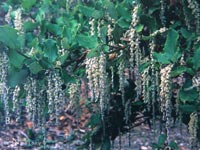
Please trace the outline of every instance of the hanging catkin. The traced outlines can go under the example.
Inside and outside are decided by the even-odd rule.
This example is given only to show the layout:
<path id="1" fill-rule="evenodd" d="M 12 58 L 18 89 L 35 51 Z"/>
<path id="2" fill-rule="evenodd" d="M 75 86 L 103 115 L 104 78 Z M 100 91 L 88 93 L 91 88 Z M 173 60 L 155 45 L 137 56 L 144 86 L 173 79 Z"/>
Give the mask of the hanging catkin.
<path id="1" fill-rule="evenodd" d="M 190 140 L 191 150 L 196 150 L 198 149 L 197 145 L 198 147 L 198 140 L 197 136 L 198 130 L 198 114 L 197 112 L 193 112 L 192 114 L 191 112 L 190 119 L 188 126 L 189 125 Z"/>
<path id="2" fill-rule="evenodd" d="M 8 101 L 9 97 L 9 88 L 7 84 L 8 68 L 8 64 L 9 60 L 7 54 L 4 52 L 3 51 L 0 55 L 0 73 L 1 71 L 0 78 L 0 92 L 1 100 L 3 101 L 4 105 L 5 119 L 5 123 L 8 124 L 10 123 L 10 116 L 9 105 Z"/>
<path id="3" fill-rule="evenodd" d="M 171 96 L 172 92 L 171 87 L 171 79 L 170 74 L 173 66 L 174 65 L 170 64 L 168 65 L 160 70 L 161 80 L 160 87 L 160 91 L 161 111 L 163 114 L 163 120 L 166 121 L 166 129 L 167 141 L 169 145 L 170 139 L 169 141 L 169 136 L 171 121 L 171 110 L 172 112 L 171 107 L 172 107 L 171 100 Z"/>

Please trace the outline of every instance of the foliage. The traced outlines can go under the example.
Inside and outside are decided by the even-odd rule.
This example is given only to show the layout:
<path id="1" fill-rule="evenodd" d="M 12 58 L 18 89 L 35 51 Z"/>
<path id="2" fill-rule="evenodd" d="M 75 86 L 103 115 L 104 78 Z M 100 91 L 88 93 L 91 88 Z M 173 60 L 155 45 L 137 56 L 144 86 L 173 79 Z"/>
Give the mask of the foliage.
<path id="1" fill-rule="evenodd" d="M 37 125 L 43 125 L 49 114 L 49 118 L 58 117 L 62 111 L 62 107 L 64 103 L 76 105 L 70 102 L 70 93 L 77 93 L 72 99 L 81 99 L 78 94 L 79 89 L 62 88 L 68 86 L 73 83 L 82 83 L 85 78 L 90 92 L 85 105 L 89 104 L 93 113 L 88 125 L 91 130 L 85 137 L 86 146 L 94 145 L 94 147 L 99 146 L 105 149 L 110 149 L 110 140 L 114 140 L 118 135 L 125 132 L 129 132 L 129 128 L 133 127 L 137 119 L 139 113 L 142 113 L 144 118 L 148 118 L 153 125 L 156 118 L 165 118 L 162 120 L 166 125 L 166 135 L 161 135 L 157 144 L 154 145 L 155 149 L 164 147 L 164 141 L 166 140 L 167 145 L 175 149 L 178 147 L 169 141 L 169 128 L 172 117 L 182 120 L 187 125 L 191 119 L 188 117 L 195 112 L 198 114 L 197 121 L 199 125 L 199 116 L 200 106 L 199 94 L 200 78 L 199 74 L 200 66 L 199 58 L 200 54 L 200 27 L 199 14 L 200 4 L 198 0 L 190 1 L 191 0 L 172 1 L 162 0 L 158 1 L 148 0 L 119 0 L 115 1 L 105 0 L 98 1 L 90 0 L 86 1 L 82 0 L 68 1 L 64 0 L 43 0 L 39 2 L 36 0 L 24 0 L 22 1 L 10 0 L 5 2 L 1 2 L 1 8 L 5 17 L 0 27 L 0 45 L 1 58 L 5 57 L 0 61 L 1 73 L 0 88 L 1 100 L 4 104 L 5 113 L 8 119 L 12 108 L 8 109 L 8 99 L 14 95 L 14 93 L 8 93 L 7 89 L 13 89 L 17 86 L 20 86 L 23 94 L 15 96 L 17 102 L 22 104 L 21 99 L 25 99 L 24 105 L 26 106 L 27 112 L 31 114 L 29 119 L 33 120 Z M 198 132 L 190 136 L 199 139 L 200 128 L 197 128 Z M 95 139 L 98 133 L 100 139 Z"/>

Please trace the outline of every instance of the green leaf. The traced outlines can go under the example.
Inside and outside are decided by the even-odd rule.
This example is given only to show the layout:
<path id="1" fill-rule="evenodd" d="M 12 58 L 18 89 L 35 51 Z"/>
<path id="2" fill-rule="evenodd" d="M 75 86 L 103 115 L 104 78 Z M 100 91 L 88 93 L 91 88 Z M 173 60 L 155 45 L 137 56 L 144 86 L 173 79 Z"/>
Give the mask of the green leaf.
<path id="1" fill-rule="evenodd" d="M 176 30 L 172 29 L 171 28 L 168 32 L 167 39 L 164 46 L 164 52 L 171 56 L 173 56 L 175 53 L 177 49 L 177 44 L 179 36 L 178 32 Z"/>
<path id="2" fill-rule="evenodd" d="M 123 28 L 129 28 L 130 24 L 130 22 L 128 22 L 123 18 L 121 17 L 117 22 L 120 27 Z"/>
<path id="3" fill-rule="evenodd" d="M 111 2 L 109 2 L 107 6 L 107 12 L 108 12 L 110 17 L 116 20 L 118 19 L 118 14 L 114 4 Z"/>
<path id="4" fill-rule="evenodd" d="M 68 39 L 66 37 L 62 39 L 61 42 L 63 48 L 68 49 L 70 48 L 70 44 Z"/>
<path id="5" fill-rule="evenodd" d="M 61 35 L 63 30 L 62 27 L 56 24 L 49 23 L 47 26 L 47 30 L 51 33 L 58 36 L 59 35 Z"/>
<path id="6" fill-rule="evenodd" d="M 113 38 L 116 43 L 119 43 L 120 41 L 121 36 L 122 38 L 123 33 L 123 29 L 121 28 L 117 25 L 115 25 L 115 27 L 112 33 L 113 33 Z"/>
<path id="7" fill-rule="evenodd" d="M 171 73 L 171 77 L 174 77 L 186 72 L 190 74 L 194 74 L 193 73 L 192 69 L 185 66 L 177 66 L 175 67 L 174 67 Z"/>
<path id="8" fill-rule="evenodd" d="M 25 35 L 21 34 L 23 35 L 19 35 L 17 39 L 18 42 L 20 47 L 24 47 L 25 45 Z"/>
<path id="9" fill-rule="evenodd" d="M 159 137 L 158 142 L 158 146 L 161 146 L 159 147 L 163 146 L 167 137 L 165 134 L 161 134 Z"/>
<path id="10" fill-rule="evenodd" d="M 95 49 L 93 49 L 89 51 L 87 55 L 87 59 L 88 58 L 98 57 L 100 54 L 100 52 Z"/>
<path id="11" fill-rule="evenodd" d="M 152 33 L 156 30 L 157 30 L 157 26 L 155 17 L 150 16 L 146 15 L 142 15 L 140 18 L 140 23 L 142 24 L 149 29 Z"/>
<path id="12" fill-rule="evenodd" d="M 179 150 L 179 148 L 176 142 L 172 141 L 173 142 L 170 142 L 169 146 L 174 150 Z"/>
<path id="13" fill-rule="evenodd" d="M 48 59 L 50 62 L 54 62 L 56 60 L 57 56 L 57 48 L 56 44 L 57 42 L 56 41 L 51 39 L 48 39 L 44 41 L 44 51 L 45 55 Z"/>
<path id="14" fill-rule="evenodd" d="M 194 51 L 193 64 L 194 69 L 197 70 L 199 69 L 200 65 L 200 46 L 198 49 Z"/>
<path id="15" fill-rule="evenodd" d="M 195 111 L 195 105 L 190 105 L 186 104 L 184 105 L 180 105 L 179 108 L 183 113 L 190 114 Z"/>
<path id="16" fill-rule="evenodd" d="M 111 148 L 110 140 L 108 136 L 104 137 L 102 145 L 103 145 L 102 149 L 105 150 L 110 150 Z"/>
<path id="17" fill-rule="evenodd" d="M 28 75 L 28 71 L 24 69 L 19 70 L 15 70 L 13 67 L 8 73 L 8 84 L 10 87 L 14 87 L 19 84 L 24 83 L 25 80 Z"/>
<path id="18" fill-rule="evenodd" d="M 20 47 L 20 45 L 18 41 L 17 42 L 18 36 L 17 31 L 14 29 L 8 26 L 0 26 L 0 42 L 1 42 L 7 46 L 12 49 L 19 49 Z"/>
<path id="19" fill-rule="evenodd" d="M 77 33 L 80 27 L 77 21 L 75 20 L 70 20 L 67 25 L 63 27 L 63 32 L 62 36 L 64 39 L 65 37 L 67 42 L 70 46 L 72 45 L 76 42 L 75 37 L 76 39 Z"/>
<path id="20" fill-rule="evenodd" d="M 59 61 L 60 61 L 62 65 L 67 59 L 69 55 L 69 53 L 65 53 L 65 54 L 59 57 L 58 60 Z"/>
<path id="21" fill-rule="evenodd" d="M 28 68 L 29 68 L 31 73 L 34 74 L 36 74 L 42 70 L 43 70 L 42 66 L 37 62 L 36 61 L 34 62 L 29 65 L 28 64 Z"/>
<path id="22" fill-rule="evenodd" d="M 102 17 L 103 17 L 103 12 L 101 11 L 99 11 L 91 7 L 80 5 L 79 8 L 80 12 L 84 14 L 84 15 L 88 17 L 92 17 L 96 19 L 98 19 Z"/>
<path id="23" fill-rule="evenodd" d="M 198 94 L 197 90 L 193 88 L 194 89 L 189 90 L 185 90 L 183 87 L 179 92 L 179 97 L 181 101 L 185 103 L 186 102 L 193 102 L 197 99 L 198 95 Z"/>
<path id="24" fill-rule="evenodd" d="M 169 64 L 170 62 L 170 58 L 171 58 L 168 54 L 164 53 L 159 53 L 153 52 L 153 56 L 156 62 L 158 62 L 162 64 Z"/>
<path id="25" fill-rule="evenodd" d="M 38 24 L 34 22 L 30 21 L 25 22 L 23 24 L 23 28 L 26 32 L 31 31 L 32 31 L 37 28 Z"/>
<path id="26" fill-rule="evenodd" d="M 17 68 L 19 68 L 20 69 L 23 65 L 23 63 L 25 59 L 26 58 L 15 51 L 17 50 L 10 50 L 8 56 L 9 54 L 9 59 L 11 64 Z"/>
<path id="27" fill-rule="evenodd" d="M 23 0 L 22 5 L 23 8 L 26 9 L 30 9 L 36 2 L 36 0 Z"/>
<path id="28" fill-rule="evenodd" d="M 125 19 L 130 21 L 131 19 L 131 14 L 128 9 L 124 6 L 124 3 L 121 3 L 117 5 L 116 10 L 119 16 L 120 16 Z"/>
<path id="29" fill-rule="evenodd" d="M 188 39 L 192 39 L 190 38 L 194 36 L 194 33 L 192 32 L 187 31 L 185 28 L 181 28 L 181 30 L 180 31 L 183 37 L 188 40 Z"/>
<path id="30" fill-rule="evenodd" d="M 136 32 L 138 32 L 138 33 L 142 31 L 144 26 L 145 25 L 140 24 L 135 27 Z"/>
<path id="31" fill-rule="evenodd" d="M 98 44 L 97 37 L 95 36 L 89 36 L 81 34 L 77 36 L 77 41 L 80 47 L 81 46 L 87 48 L 92 48 L 90 49 L 95 48 L 99 45 Z"/>
<path id="32" fill-rule="evenodd" d="M 93 114 L 90 119 L 86 126 L 91 126 L 92 128 L 97 126 L 101 124 L 101 115 L 99 114 Z"/>

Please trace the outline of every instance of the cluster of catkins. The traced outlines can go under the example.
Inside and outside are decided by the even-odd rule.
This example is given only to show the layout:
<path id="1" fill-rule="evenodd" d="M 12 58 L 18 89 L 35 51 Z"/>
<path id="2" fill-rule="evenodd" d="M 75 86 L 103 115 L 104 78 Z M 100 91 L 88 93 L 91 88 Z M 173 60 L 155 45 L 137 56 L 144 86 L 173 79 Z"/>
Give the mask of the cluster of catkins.
<path id="1" fill-rule="evenodd" d="M 110 97 L 109 95 L 109 91 L 110 85 L 108 81 L 108 74 L 106 71 L 106 66 L 107 62 L 106 55 L 102 53 L 101 53 L 99 57 L 87 58 L 85 63 L 86 65 L 86 70 L 88 81 L 89 88 L 91 92 L 91 100 L 98 101 L 100 102 L 100 107 L 102 114 L 103 117 L 104 115 L 104 111 L 107 109 Z"/>
<path id="2" fill-rule="evenodd" d="M 50 119 L 53 120 L 55 117 L 56 121 L 56 124 L 58 124 L 59 120 L 58 122 L 59 116 L 60 114 L 63 109 L 62 109 L 64 105 L 63 105 L 65 101 L 64 102 L 65 98 L 64 95 L 65 95 L 64 91 L 62 89 L 63 82 L 61 78 L 59 73 L 55 70 L 51 70 L 48 75 L 47 78 L 47 93 L 48 107 L 48 111 L 50 115 Z"/>

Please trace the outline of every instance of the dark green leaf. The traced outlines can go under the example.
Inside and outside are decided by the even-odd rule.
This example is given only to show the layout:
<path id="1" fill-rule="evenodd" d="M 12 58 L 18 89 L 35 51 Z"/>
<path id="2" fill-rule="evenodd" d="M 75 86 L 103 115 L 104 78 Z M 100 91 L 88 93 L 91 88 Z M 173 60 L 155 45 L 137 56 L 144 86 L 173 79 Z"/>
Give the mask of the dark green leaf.
<path id="1" fill-rule="evenodd" d="M 48 39 L 44 41 L 44 49 L 45 57 L 47 57 L 50 62 L 54 62 L 56 60 L 57 56 L 57 50 L 56 41 L 51 39 Z"/>
<path id="2" fill-rule="evenodd" d="M 30 9 L 36 2 L 36 0 L 23 0 L 22 5 L 23 8 L 26 9 Z"/>
<path id="3" fill-rule="evenodd" d="M 108 12 L 110 17 L 116 20 L 118 19 L 118 14 L 114 4 L 111 2 L 109 2 L 107 8 L 107 12 Z"/>
<path id="4" fill-rule="evenodd" d="M 190 114 L 195 111 L 195 106 L 194 105 L 190 105 L 184 104 L 186 105 L 180 105 L 179 108 L 183 113 Z"/>
<path id="5" fill-rule="evenodd" d="M 32 31 L 37 28 L 38 24 L 34 22 L 30 21 L 25 22 L 23 24 L 23 28 L 26 32 L 31 31 Z"/>
<path id="6" fill-rule="evenodd" d="M 181 89 L 179 92 L 179 97 L 182 102 L 194 102 L 198 96 L 198 93 L 196 89 L 194 88 L 190 90 Z"/>
<path id="7" fill-rule="evenodd" d="M 59 57 L 58 60 L 59 61 L 60 61 L 62 65 L 67 59 L 69 55 L 69 53 L 65 53 L 65 54 Z"/>
<path id="8" fill-rule="evenodd" d="M 92 50 L 90 50 L 87 55 L 87 58 L 98 57 L 100 54 L 100 52 L 94 49 Z"/>
<path id="9" fill-rule="evenodd" d="M 123 28 L 129 28 L 130 24 L 130 22 L 128 22 L 123 18 L 121 17 L 117 22 L 120 27 Z"/>
<path id="10" fill-rule="evenodd" d="M 14 29 L 8 26 L 0 26 L 0 42 L 1 42 L 7 46 L 12 49 L 19 49 L 20 47 L 20 45 L 18 41 L 17 42 L 18 36 L 17 31 Z"/>
<path id="11" fill-rule="evenodd" d="M 161 134 L 159 137 L 158 142 L 158 146 L 161 146 L 159 147 L 163 146 L 167 137 L 165 134 Z"/>
<path id="12" fill-rule="evenodd" d="M 153 55 L 154 58 L 156 62 L 158 62 L 162 64 L 169 64 L 170 63 L 170 59 L 171 59 L 170 55 L 169 55 L 165 53 L 158 53 L 154 52 Z"/>
<path id="13" fill-rule="evenodd" d="M 101 11 L 99 11 L 91 7 L 81 5 L 80 7 L 79 5 L 80 12 L 84 14 L 84 15 L 88 17 L 92 17 L 96 19 L 101 18 L 103 16 L 103 12 Z"/>
<path id="14" fill-rule="evenodd" d="M 174 150 L 179 150 L 179 148 L 177 144 L 178 143 L 171 141 L 173 142 L 170 142 L 169 146 Z"/>
<path id="15" fill-rule="evenodd" d="M 184 28 L 180 28 L 182 29 L 180 31 L 183 37 L 188 40 L 189 39 L 193 36 L 194 36 L 193 32 L 190 32 Z"/>
<path id="16" fill-rule="evenodd" d="M 17 43 L 18 42 L 20 47 L 24 47 L 25 45 L 25 35 L 21 34 L 23 35 L 19 35 L 17 39 Z"/>
<path id="17" fill-rule="evenodd" d="M 113 38 L 116 43 L 119 43 L 120 41 L 121 36 L 122 38 L 123 33 L 123 29 L 121 28 L 117 25 L 115 25 L 115 27 L 112 33 L 113 33 Z"/>
<path id="18" fill-rule="evenodd" d="M 85 48 L 92 48 L 90 49 L 95 48 L 99 45 L 98 44 L 97 37 L 95 36 L 89 36 L 81 34 L 77 36 L 77 41 L 79 44 L 79 46 L 81 46 Z"/>
<path id="19" fill-rule="evenodd" d="M 177 49 L 177 44 L 179 36 L 178 32 L 176 30 L 172 29 L 171 28 L 168 32 L 167 39 L 164 46 L 164 52 L 171 56 L 173 56 L 175 53 Z"/>
<path id="20" fill-rule="evenodd" d="M 25 57 L 21 55 L 17 52 L 14 50 L 10 50 L 8 56 L 9 54 L 9 59 L 11 64 L 17 68 L 21 68 L 25 59 Z"/>
<path id="21" fill-rule="evenodd" d="M 61 42 L 63 48 L 68 49 L 70 48 L 70 44 L 67 38 L 66 37 L 62 39 Z"/>
<path id="22" fill-rule="evenodd" d="M 77 21 L 75 20 L 71 20 L 67 23 L 69 24 L 63 27 L 63 33 L 62 37 L 65 38 L 66 38 L 67 43 L 71 46 L 72 45 L 76 42 L 75 38 L 77 35 L 77 33 L 79 29 L 79 25 Z"/>
<path id="23" fill-rule="evenodd" d="M 47 26 L 47 30 L 51 33 L 55 35 L 61 35 L 63 30 L 62 27 L 56 24 L 49 23 Z"/>
<path id="24" fill-rule="evenodd" d="M 101 115 L 99 114 L 93 114 L 90 119 L 88 123 L 87 122 L 87 126 L 95 127 L 96 126 L 101 124 Z"/>
<path id="25" fill-rule="evenodd" d="M 199 69 L 200 65 L 200 46 L 198 49 L 194 51 L 193 64 L 194 69 L 197 70 Z"/>
<path id="26" fill-rule="evenodd" d="M 9 72 L 8 75 L 8 84 L 10 87 L 14 87 L 19 84 L 24 83 L 25 80 L 28 75 L 28 71 L 24 69 L 19 70 L 15 70 L 13 67 Z"/>
<path id="27" fill-rule="evenodd" d="M 141 24 L 142 24 L 148 28 L 152 33 L 157 29 L 156 19 L 150 16 L 146 15 L 142 15 L 140 18 L 140 20 Z"/>
<path id="28" fill-rule="evenodd" d="M 42 66 L 37 62 L 35 62 L 31 63 L 29 66 L 28 64 L 28 68 L 29 68 L 31 73 L 34 74 L 36 74 L 42 70 L 43 70 Z"/>
<path id="29" fill-rule="evenodd" d="M 117 5 L 116 10 L 119 16 L 120 16 L 125 19 L 130 21 L 131 19 L 131 12 L 129 12 L 129 11 L 124 5 L 124 3 L 121 3 Z"/>
<path id="30" fill-rule="evenodd" d="M 171 77 L 174 77 L 186 72 L 190 74 L 194 74 L 193 73 L 192 69 L 185 66 L 177 66 L 175 67 L 174 67 L 171 73 Z"/>

